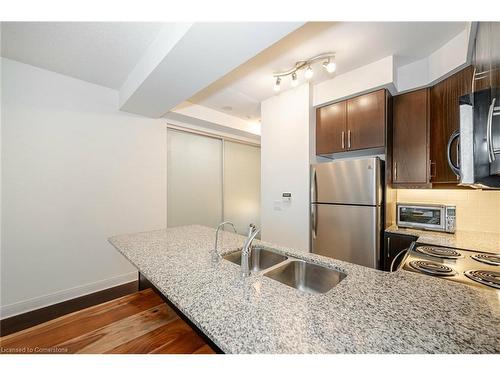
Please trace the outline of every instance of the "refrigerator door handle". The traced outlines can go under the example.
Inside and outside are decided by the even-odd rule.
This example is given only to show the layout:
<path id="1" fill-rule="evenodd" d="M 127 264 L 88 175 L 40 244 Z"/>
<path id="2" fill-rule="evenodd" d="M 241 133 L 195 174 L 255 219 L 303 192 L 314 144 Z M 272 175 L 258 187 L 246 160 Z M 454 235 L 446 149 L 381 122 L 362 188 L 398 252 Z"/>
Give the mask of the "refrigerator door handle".
<path id="1" fill-rule="evenodd" d="M 316 239 L 317 233 L 317 209 L 315 204 L 312 204 L 311 207 L 311 216 L 312 226 L 311 231 L 313 240 L 314 239 Z"/>
<path id="2" fill-rule="evenodd" d="M 310 199 L 311 199 L 310 203 L 316 202 L 317 192 L 317 183 L 316 170 L 313 166 L 311 174 L 311 184 Z"/>
<path id="3" fill-rule="evenodd" d="M 312 167 L 311 186 L 310 198 L 311 200 L 311 233 L 312 239 L 315 239 L 317 234 L 317 209 L 314 203 L 315 201 L 316 203 L 317 189 L 317 184 L 316 169 Z"/>

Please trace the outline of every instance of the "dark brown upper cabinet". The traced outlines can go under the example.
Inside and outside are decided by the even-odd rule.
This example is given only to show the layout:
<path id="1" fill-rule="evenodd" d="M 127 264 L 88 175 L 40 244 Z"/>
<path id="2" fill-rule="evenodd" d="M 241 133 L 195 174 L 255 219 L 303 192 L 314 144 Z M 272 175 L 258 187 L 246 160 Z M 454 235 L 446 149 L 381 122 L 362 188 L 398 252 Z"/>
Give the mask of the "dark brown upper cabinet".
<path id="1" fill-rule="evenodd" d="M 347 146 L 349 150 L 357 150 L 371 148 L 384 147 L 385 143 L 386 103 L 386 95 L 384 89 L 359 96 L 348 100 L 347 103 Z"/>
<path id="2" fill-rule="evenodd" d="M 500 85 L 500 23 L 496 22 L 479 22 L 477 28 L 477 32 L 474 45 L 472 63 L 474 70 L 473 91 L 478 91 L 490 88 L 494 97 L 495 91 Z"/>
<path id="3" fill-rule="evenodd" d="M 392 169 L 393 183 L 399 187 L 428 187 L 430 182 L 429 169 L 429 97 L 429 89 L 423 89 L 400 95 L 393 98 L 393 158 Z"/>
<path id="4" fill-rule="evenodd" d="M 341 102 L 323 107 L 317 109 L 316 114 L 317 118 L 316 123 L 316 154 L 329 154 L 339 152 L 346 151 L 347 116 L 346 105 L 346 101 Z"/>
<path id="5" fill-rule="evenodd" d="M 387 100 L 386 91 L 384 89 L 373 92 L 316 109 L 316 154 L 321 155 L 326 155 L 341 152 L 373 148 L 385 147 L 386 125 L 386 104 Z"/>
<path id="6" fill-rule="evenodd" d="M 436 184 L 457 184 L 457 177 L 449 167 L 446 154 L 447 150 L 447 143 L 452 133 L 459 128 L 459 97 L 471 92 L 473 72 L 473 67 L 469 66 L 444 80 L 431 87 L 430 92 L 430 169 L 431 183 Z M 456 143 L 452 148 L 452 159 L 457 163 L 457 147 Z"/>

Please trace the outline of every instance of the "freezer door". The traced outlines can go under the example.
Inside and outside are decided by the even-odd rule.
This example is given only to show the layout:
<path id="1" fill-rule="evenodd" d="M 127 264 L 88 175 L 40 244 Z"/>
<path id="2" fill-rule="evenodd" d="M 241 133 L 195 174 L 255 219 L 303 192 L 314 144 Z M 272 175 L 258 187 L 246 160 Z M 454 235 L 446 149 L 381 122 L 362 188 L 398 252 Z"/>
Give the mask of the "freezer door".
<path id="1" fill-rule="evenodd" d="M 380 236 L 381 230 L 380 207 L 321 204 L 312 204 L 311 247 L 313 253 L 377 269 L 380 253 Z"/>
<path id="2" fill-rule="evenodd" d="M 381 163 L 380 158 L 369 158 L 350 160 L 342 160 L 326 163 L 314 164 L 311 168 L 311 202 L 326 203 L 341 203 L 361 205 L 379 205 L 382 199 L 381 174 Z"/>

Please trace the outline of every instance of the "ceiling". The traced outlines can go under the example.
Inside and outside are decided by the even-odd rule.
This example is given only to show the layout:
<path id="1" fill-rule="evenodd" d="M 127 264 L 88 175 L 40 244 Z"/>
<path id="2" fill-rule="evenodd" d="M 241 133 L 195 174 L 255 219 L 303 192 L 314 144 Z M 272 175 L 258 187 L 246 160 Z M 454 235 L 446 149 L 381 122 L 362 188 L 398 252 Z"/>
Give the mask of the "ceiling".
<path id="1" fill-rule="evenodd" d="M 114 89 L 119 89 L 129 74 L 151 43 L 156 37 L 164 24 L 160 23 L 134 22 L 2 22 L 2 44 L 1 55 L 4 57 Z"/>
<path id="2" fill-rule="evenodd" d="M 333 74 L 341 74 L 391 55 L 395 55 L 400 66 L 426 57 L 466 28 L 468 24 L 461 22 L 311 22 L 290 33 L 274 44 L 191 97 L 190 102 L 204 106 L 247 120 L 260 120 L 260 103 L 274 94 L 272 72 L 289 69 L 296 61 L 306 59 L 323 52 L 336 52 L 337 71 Z M 155 39 L 164 32 L 174 28 L 165 23 L 129 22 L 2 22 L 2 56 L 8 58 L 114 89 L 120 89 L 130 73 Z M 333 77 L 316 64 L 313 68 L 315 72 L 312 82 L 317 83 Z M 290 80 L 286 77 L 282 82 L 282 90 L 289 88 Z M 197 67 L 203 71 L 203 56 L 199 56 Z M 303 81 L 303 73 L 299 73 L 299 81 Z"/>
<path id="3" fill-rule="evenodd" d="M 391 55 L 397 56 L 398 65 L 402 66 L 425 57 L 436 50 L 466 28 L 467 22 L 311 22 L 295 31 L 222 78 L 190 98 L 190 102 L 209 107 L 248 120 L 258 120 L 260 116 L 260 102 L 274 95 L 272 72 L 289 69 L 296 61 L 306 59 L 324 52 L 336 52 L 337 71 L 333 74 L 341 74 Z M 315 72 L 312 82 L 317 83 L 332 77 L 317 64 L 313 68 Z M 282 90 L 289 88 L 289 79 L 282 80 Z M 305 80 L 300 73 L 299 81 Z"/>

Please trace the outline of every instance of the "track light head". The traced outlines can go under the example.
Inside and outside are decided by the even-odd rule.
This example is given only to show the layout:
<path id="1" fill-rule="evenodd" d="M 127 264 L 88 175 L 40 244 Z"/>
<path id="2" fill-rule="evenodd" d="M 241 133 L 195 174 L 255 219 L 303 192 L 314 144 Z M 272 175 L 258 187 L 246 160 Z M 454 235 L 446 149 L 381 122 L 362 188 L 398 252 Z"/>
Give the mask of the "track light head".
<path id="1" fill-rule="evenodd" d="M 292 74 L 292 79 L 291 83 L 292 87 L 296 87 L 298 84 L 297 73 L 295 72 L 293 73 Z"/>
<path id="2" fill-rule="evenodd" d="M 311 79 L 313 77 L 314 73 L 310 65 L 309 64 L 305 71 L 304 76 L 307 79 Z"/>
<path id="3" fill-rule="evenodd" d="M 279 91 L 280 91 L 281 78 L 277 76 L 276 81 L 274 85 L 274 91 L 278 92 Z"/>
<path id="4" fill-rule="evenodd" d="M 329 59 L 324 62 L 323 61 L 323 66 L 327 72 L 331 74 L 332 73 L 336 70 L 336 65 L 334 61 L 330 59 Z"/>

